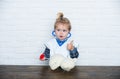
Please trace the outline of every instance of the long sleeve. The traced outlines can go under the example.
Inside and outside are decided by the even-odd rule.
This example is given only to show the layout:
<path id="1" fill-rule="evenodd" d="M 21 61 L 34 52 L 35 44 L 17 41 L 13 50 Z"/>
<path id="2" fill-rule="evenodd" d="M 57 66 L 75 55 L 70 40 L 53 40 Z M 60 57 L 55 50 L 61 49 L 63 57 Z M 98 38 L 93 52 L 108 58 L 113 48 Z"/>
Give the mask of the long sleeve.
<path id="1" fill-rule="evenodd" d="M 74 50 L 70 50 L 70 57 L 73 58 L 78 58 L 79 54 L 77 50 L 77 48 L 72 49 Z"/>
<path id="2" fill-rule="evenodd" d="M 44 52 L 45 58 L 50 58 L 50 49 L 46 47 Z"/>
<path id="3" fill-rule="evenodd" d="M 41 54 L 39 59 L 43 61 L 49 59 L 50 57 L 50 49 L 46 47 L 44 52 Z"/>

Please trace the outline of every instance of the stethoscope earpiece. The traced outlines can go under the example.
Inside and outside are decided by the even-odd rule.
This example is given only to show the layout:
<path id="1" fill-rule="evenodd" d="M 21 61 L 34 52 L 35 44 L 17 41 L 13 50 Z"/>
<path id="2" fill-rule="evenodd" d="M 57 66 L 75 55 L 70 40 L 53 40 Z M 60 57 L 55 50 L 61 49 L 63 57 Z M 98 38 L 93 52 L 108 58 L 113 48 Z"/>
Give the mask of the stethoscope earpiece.
<path id="1" fill-rule="evenodd" d="M 55 31 L 52 31 L 52 35 L 55 37 L 56 36 Z"/>
<path id="2" fill-rule="evenodd" d="M 52 34 L 55 38 L 56 36 L 55 31 L 52 31 Z M 71 33 L 69 31 L 67 38 L 70 38 L 71 37 Z"/>
<path id="3" fill-rule="evenodd" d="M 71 37 L 71 33 L 69 31 L 67 38 L 70 38 Z"/>

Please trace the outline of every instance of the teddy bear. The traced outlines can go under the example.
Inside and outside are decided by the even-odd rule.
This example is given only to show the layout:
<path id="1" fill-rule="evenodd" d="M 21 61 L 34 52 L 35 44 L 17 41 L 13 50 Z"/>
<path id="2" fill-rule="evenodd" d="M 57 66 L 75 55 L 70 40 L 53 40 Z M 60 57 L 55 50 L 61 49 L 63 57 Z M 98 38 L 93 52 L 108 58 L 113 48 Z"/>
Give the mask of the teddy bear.
<path id="1" fill-rule="evenodd" d="M 73 58 L 66 58 L 63 56 L 59 54 L 54 54 L 54 55 L 50 57 L 49 61 L 49 65 L 52 71 L 53 70 L 54 70 L 60 67 L 64 70 L 67 71 L 69 71 L 75 67 L 75 62 L 78 60 L 76 58 L 72 59 Z M 44 56 L 42 55 L 41 54 L 40 60 L 43 60 Z"/>

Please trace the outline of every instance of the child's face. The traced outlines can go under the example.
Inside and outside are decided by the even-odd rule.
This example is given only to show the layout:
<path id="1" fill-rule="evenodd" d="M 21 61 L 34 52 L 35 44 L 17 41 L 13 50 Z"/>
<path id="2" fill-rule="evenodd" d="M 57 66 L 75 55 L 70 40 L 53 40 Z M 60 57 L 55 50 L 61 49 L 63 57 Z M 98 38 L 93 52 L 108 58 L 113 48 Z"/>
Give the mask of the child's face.
<path id="1" fill-rule="evenodd" d="M 66 24 L 57 24 L 57 26 L 55 30 L 56 35 L 58 39 L 63 40 L 66 38 L 67 38 L 67 36 L 69 32 L 68 25 Z"/>

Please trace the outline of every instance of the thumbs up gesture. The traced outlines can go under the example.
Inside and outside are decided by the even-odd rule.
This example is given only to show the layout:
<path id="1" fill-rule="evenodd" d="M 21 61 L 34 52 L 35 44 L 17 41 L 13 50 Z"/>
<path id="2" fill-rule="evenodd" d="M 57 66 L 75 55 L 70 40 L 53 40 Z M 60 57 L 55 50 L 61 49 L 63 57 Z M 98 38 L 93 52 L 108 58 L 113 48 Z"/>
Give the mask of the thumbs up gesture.
<path id="1" fill-rule="evenodd" d="M 67 49 L 69 50 L 73 50 L 74 48 L 73 43 L 73 39 L 71 42 L 67 44 Z"/>

